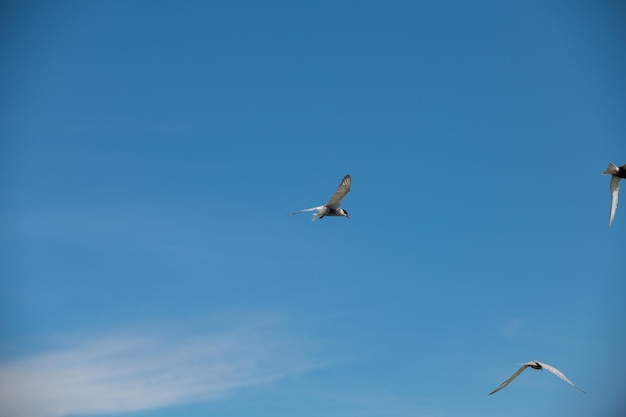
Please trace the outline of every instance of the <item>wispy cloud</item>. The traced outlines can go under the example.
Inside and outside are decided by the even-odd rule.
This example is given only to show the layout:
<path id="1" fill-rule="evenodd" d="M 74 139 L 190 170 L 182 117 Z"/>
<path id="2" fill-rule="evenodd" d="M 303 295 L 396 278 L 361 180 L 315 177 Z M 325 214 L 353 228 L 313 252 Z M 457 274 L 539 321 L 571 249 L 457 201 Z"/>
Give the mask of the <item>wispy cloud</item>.
<path id="1" fill-rule="evenodd" d="M 521 319 L 517 318 L 510 318 L 503 326 L 501 329 L 501 335 L 508 339 L 512 339 L 516 337 L 519 333 L 521 327 L 523 323 Z"/>
<path id="2" fill-rule="evenodd" d="M 59 417 L 71 415 L 139 411 L 178 404 L 215 399 L 240 388 L 272 382 L 296 373 L 311 369 L 315 364 L 298 356 L 302 351 L 300 344 L 262 326 L 248 326 L 236 330 L 195 337 L 176 338 L 160 336 L 111 336 L 74 344 L 68 347 L 6 362 L 0 365 L 0 416 L 15 417 Z"/>

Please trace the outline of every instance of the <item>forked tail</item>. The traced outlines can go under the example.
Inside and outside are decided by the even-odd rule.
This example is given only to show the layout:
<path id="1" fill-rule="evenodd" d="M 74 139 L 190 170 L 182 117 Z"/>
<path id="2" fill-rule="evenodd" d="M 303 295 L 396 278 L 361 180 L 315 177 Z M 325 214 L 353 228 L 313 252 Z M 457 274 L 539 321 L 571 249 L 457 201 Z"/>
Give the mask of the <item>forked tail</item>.
<path id="1" fill-rule="evenodd" d="M 288 214 L 290 215 L 299 214 L 299 213 L 315 211 L 316 212 L 313 219 L 314 220 L 319 216 L 323 215 L 324 214 L 320 214 L 320 210 L 321 210 L 325 207 L 323 206 L 317 206 L 319 207 L 315 207 L 299 210 L 295 211 L 291 213 Z"/>

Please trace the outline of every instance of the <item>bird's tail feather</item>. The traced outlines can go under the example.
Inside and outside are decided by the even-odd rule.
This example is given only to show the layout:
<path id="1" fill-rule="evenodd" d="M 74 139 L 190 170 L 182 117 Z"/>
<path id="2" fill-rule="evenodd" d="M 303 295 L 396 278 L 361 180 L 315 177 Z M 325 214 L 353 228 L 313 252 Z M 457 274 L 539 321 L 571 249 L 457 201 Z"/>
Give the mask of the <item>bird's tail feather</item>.
<path id="1" fill-rule="evenodd" d="M 317 206 L 319 207 L 315 207 L 304 209 L 299 210 L 289 213 L 289 215 L 299 214 L 300 213 L 312 211 L 318 211 L 324 206 Z"/>
<path id="2" fill-rule="evenodd" d="M 619 170 L 617 166 L 614 163 L 610 162 L 608 167 L 607 168 L 602 174 L 606 174 L 613 175 L 617 174 Z"/>

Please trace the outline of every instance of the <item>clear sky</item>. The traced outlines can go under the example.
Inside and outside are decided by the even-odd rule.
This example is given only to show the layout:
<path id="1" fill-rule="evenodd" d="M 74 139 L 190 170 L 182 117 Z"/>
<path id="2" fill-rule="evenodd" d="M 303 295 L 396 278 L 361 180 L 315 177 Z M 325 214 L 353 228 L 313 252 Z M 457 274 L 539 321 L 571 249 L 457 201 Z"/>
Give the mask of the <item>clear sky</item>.
<path id="1" fill-rule="evenodd" d="M 626 164 L 626 8 L 620 1 L 239 1 L 142 1 L 4 2 L 0 11 L 0 251 L 0 417 L 132 416 L 137 417 L 378 417 L 623 416 L 625 379 L 626 202 L 609 228 L 609 177 L 600 175 L 610 161 Z M 310 222 L 310 213 L 288 216 L 291 211 L 324 204 L 347 173 L 352 174 L 352 190 L 341 204 L 352 216 Z M 533 358 L 555 366 L 589 394 L 585 396 L 547 372 L 528 370 L 498 394 L 487 395 L 519 367 Z"/>

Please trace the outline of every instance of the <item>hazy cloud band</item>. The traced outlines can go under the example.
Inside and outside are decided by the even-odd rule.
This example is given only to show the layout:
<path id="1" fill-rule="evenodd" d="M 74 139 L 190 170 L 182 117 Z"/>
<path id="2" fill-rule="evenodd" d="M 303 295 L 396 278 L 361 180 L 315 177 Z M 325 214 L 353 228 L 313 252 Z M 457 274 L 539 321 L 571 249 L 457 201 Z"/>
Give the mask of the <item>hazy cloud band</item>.
<path id="1" fill-rule="evenodd" d="M 72 414 L 87 414 L 138 411 L 176 404 L 214 399 L 239 388 L 271 382 L 312 367 L 312 363 L 297 357 L 300 350 L 297 342 L 265 329 L 247 327 L 243 329 L 195 337 L 178 338 L 160 337 L 113 336 L 76 344 L 65 348 L 7 362 L 0 364 L 0 415 L 8 417 L 60 417 Z"/>

